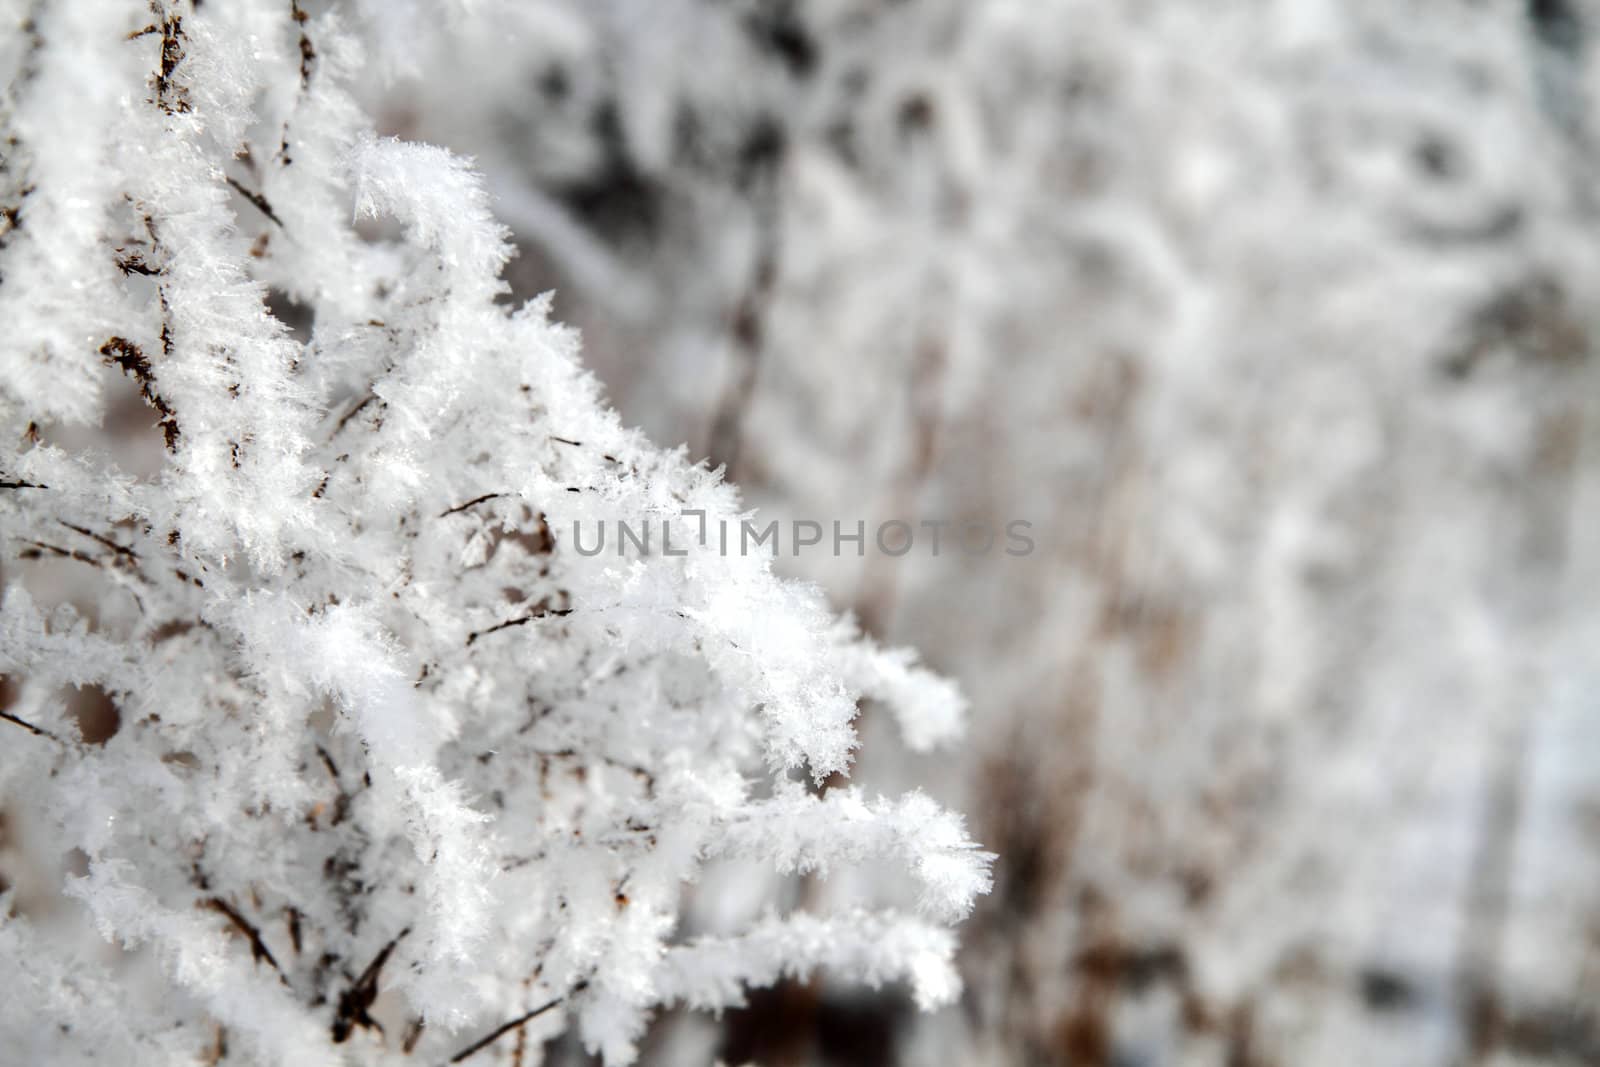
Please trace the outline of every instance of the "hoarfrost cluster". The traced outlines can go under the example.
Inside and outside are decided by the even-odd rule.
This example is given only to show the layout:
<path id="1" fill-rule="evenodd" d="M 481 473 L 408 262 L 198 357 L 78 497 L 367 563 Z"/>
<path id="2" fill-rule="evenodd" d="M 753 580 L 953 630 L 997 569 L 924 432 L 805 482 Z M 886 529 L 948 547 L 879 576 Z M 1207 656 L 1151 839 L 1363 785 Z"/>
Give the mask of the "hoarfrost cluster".
<path id="1" fill-rule="evenodd" d="M 928 1008 L 957 994 L 952 926 L 988 886 L 988 861 L 953 814 L 917 792 L 875 799 L 845 786 L 862 701 L 886 707 L 915 748 L 950 743 L 964 710 L 955 688 L 832 615 L 816 589 L 773 577 L 768 559 L 724 556 L 695 543 L 693 511 L 736 524 L 747 514 L 721 476 L 622 427 L 542 298 L 512 306 L 501 276 L 511 250 L 476 172 L 446 150 L 376 135 L 348 87 L 367 61 L 343 14 L 294 3 L 9 2 L 3 5 L 0 204 L 1 527 L 5 540 L 0 666 L 7 683 L 0 762 L 6 824 L 0 1025 L 11 1062 L 67 1064 L 505 1062 L 569 1027 L 610 1063 L 630 1063 L 650 1014 L 664 1004 L 716 1010 L 740 1003 L 746 988 L 820 970 L 873 983 L 904 981 Z M 783 908 L 782 877 L 865 863 L 900 873 L 858 908 Z M 578 556 L 562 534 L 577 522 L 676 523 L 688 556 Z M 769 871 L 754 906 L 686 912 L 698 878 L 723 863 Z"/>

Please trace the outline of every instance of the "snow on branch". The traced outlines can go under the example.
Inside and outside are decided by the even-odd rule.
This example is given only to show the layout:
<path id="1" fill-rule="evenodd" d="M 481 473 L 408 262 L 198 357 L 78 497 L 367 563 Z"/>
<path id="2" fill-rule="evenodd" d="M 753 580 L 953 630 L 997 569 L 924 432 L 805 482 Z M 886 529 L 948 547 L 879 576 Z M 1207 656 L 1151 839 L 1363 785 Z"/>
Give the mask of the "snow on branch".
<path id="1" fill-rule="evenodd" d="M 567 540 L 575 522 L 740 517 L 740 498 L 720 477 L 622 427 L 544 299 L 508 309 L 500 273 L 512 251 L 473 167 L 441 149 L 378 137 L 344 87 L 362 62 L 336 11 L 312 16 L 293 3 L 43 3 L 6 50 L 0 206 L 10 227 L 0 251 L 0 424 L 17 429 L 0 461 L 5 589 L 0 605 L 0 666 L 13 695 L 0 725 L 0 794 L 58 893 L 52 918 L 17 892 L 0 899 L 0 959 L 31 959 L 0 1012 L 34 1060 L 71 1064 L 114 1046 L 120 1062 L 431 1063 L 491 1052 L 513 1030 L 548 1036 L 570 1025 L 611 1063 L 628 1063 L 656 1006 L 737 1004 L 743 988 L 817 970 L 874 983 L 905 978 L 926 1007 L 955 996 L 951 926 L 988 887 L 987 863 L 955 817 L 921 795 L 868 802 L 846 788 L 803 788 L 849 769 L 861 700 L 885 701 L 917 750 L 953 739 L 965 708 L 952 687 L 838 622 L 815 590 L 779 581 L 760 558 L 581 555 Z M 872 899 L 845 916 L 791 913 L 720 941 L 679 929 L 685 895 L 707 862 L 724 855 L 761 860 L 774 876 L 887 858 L 902 868 L 924 917 L 907 919 Z M 121 957 L 98 956 L 61 913 L 124 947 Z"/>

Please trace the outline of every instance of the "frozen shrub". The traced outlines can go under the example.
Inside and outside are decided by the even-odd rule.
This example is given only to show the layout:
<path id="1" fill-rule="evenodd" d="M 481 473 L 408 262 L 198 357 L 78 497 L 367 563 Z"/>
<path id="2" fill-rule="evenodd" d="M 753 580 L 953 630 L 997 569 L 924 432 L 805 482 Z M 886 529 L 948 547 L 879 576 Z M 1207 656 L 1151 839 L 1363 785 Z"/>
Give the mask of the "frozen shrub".
<path id="1" fill-rule="evenodd" d="M 510 308 L 500 276 L 509 248 L 473 169 L 441 149 L 376 137 L 343 86 L 363 60 L 335 13 L 310 15 L 291 2 L 125 4 L 78 0 L 4 7 L 0 259 L 1 518 L 8 552 L 0 617 L 0 670 L 8 680 L 0 779 L 16 865 L 0 931 L 0 1033 L 19 1063 L 375 1063 L 501 1055 L 570 1026 L 610 1063 L 628 1063 L 651 1010 L 669 1002 L 720 1010 L 753 986 L 822 968 L 871 982 L 905 980 L 928 1007 L 955 996 L 950 926 L 987 886 L 987 862 L 953 816 L 919 794 L 875 800 L 819 783 L 850 766 L 859 698 L 884 699 L 917 746 L 950 740 L 962 707 L 952 688 L 838 623 L 815 590 L 776 579 L 762 558 L 728 558 L 695 543 L 689 511 L 736 518 L 738 495 L 717 476 L 624 430 L 578 362 L 576 335 L 550 321 L 545 300 Z M 743 928 L 699 935 L 677 921 L 686 890 L 708 862 L 728 859 L 802 872 L 880 858 L 902 864 L 918 896 L 904 911 L 768 914 Z M 675 522 L 688 554 L 577 555 L 568 540 L 576 521 Z M 127 951 L 110 955 L 75 929 L 80 914 Z M 70 904 L 49 898 L 61 870 Z M 84 693 L 103 711 L 91 730 Z"/>

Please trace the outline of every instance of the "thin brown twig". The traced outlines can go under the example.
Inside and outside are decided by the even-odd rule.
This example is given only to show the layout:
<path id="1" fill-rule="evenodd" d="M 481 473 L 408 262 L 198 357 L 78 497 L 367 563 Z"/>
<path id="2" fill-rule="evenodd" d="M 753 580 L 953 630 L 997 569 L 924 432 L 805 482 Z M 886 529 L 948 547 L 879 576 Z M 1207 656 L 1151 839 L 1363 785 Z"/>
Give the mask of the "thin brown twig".
<path id="1" fill-rule="evenodd" d="M 22 553 L 22 558 L 36 558 L 43 553 L 47 552 L 59 558 L 76 560 L 94 566 L 101 566 L 101 559 L 76 550 L 69 550 L 59 546 L 35 540 L 29 539 L 24 542 L 32 547 L 32 556 L 27 552 Z"/>
<path id="2" fill-rule="evenodd" d="M 503 1024 L 483 1038 L 455 1054 L 448 1062 L 451 1064 L 460 1063 L 513 1030 L 517 1030 L 538 1016 L 551 1010 L 564 1003 L 566 997 L 557 997 Z M 587 981 L 581 981 L 572 987 L 572 993 L 580 992 L 587 987 Z"/>
<path id="3" fill-rule="evenodd" d="M 252 191 L 230 176 L 225 176 L 225 182 L 247 200 L 272 222 L 282 229 L 284 225 L 267 200 L 262 194 Z"/>
<path id="4" fill-rule="evenodd" d="M 351 420 L 376 398 L 375 394 L 369 393 L 341 418 L 335 427 L 331 436 L 337 436 Z"/>
<path id="5" fill-rule="evenodd" d="M 36 735 L 61 743 L 61 739 L 51 732 L 7 712 L 0 711 L 0 718 L 23 728 Z"/>
<path id="6" fill-rule="evenodd" d="M 450 508 L 439 514 L 440 518 L 464 511 L 480 503 L 499 498 L 506 494 L 494 492 L 482 495 L 459 505 Z"/>
<path id="7" fill-rule="evenodd" d="M 548 617 L 564 617 L 572 614 L 572 609 L 556 609 L 542 608 L 526 615 L 505 621 L 481 631 L 475 631 L 469 634 L 466 644 L 470 646 L 480 637 Z"/>
<path id="8" fill-rule="evenodd" d="M 64 527 L 91 539 L 111 549 L 116 553 L 133 561 L 137 562 L 139 558 L 134 550 L 102 535 L 96 533 L 87 528 L 58 519 L 58 523 Z"/>
<path id="9" fill-rule="evenodd" d="M 382 1032 L 382 1027 L 370 1014 L 370 1009 L 378 996 L 378 979 L 384 965 L 398 944 L 411 930 L 407 926 L 384 946 L 361 975 L 340 995 L 337 1013 L 332 1026 L 331 1036 L 336 1044 L 347 1040 L 355 1027 L 374 1028 Z"/>
<path id="10" fill-rule="evenodd" d="M 208 906 L 226 916 L 235 928 L 245 935 L 249 941 L 253 960 L 258 962 L 264 960 L 273 968 L 284 985 L 289 985 L 287 977 L 271 952 L 264 942 L 258 929 L 250 923 L 235 909 L 220 897 L 212 897 L 207 902 Z"/>

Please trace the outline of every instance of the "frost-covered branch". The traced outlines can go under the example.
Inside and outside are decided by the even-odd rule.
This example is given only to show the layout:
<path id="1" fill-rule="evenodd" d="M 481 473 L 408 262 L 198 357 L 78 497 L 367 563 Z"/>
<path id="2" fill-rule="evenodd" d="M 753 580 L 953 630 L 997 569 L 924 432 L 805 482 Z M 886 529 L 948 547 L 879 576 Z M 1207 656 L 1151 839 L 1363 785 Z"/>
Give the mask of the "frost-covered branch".
<path id="1" fill-rule="evenodd" d="M 66 891 L 45 910 L 13 894 L 0 938 L 42 962 L 7 1002 L 40 1062 L 85 1062 L 112 1046 L 122 1062 L 370 1063 L 467 1057 L 515 1028 L 575 1028 L 612 1063 L 625 1063 L 658 1004 L 732 1004 L 740 987 L 825 965 L 850 979 L 909 977 L 927 1005 L 953 996 L 951 923 L 987 885 L 987 862 L 955 819 L 921 796 L 868 803 L 837 789 L 817 799 L 799 785 L 849 769 L 860 700 L 887 702 L 917 749 L 954 737 L 963 706 L 951 687 L 839 625 L 814 589 L 780 582 L 758 558 L 579 555 L 562 536 L 575 522 L 660 520 L 693 512 L 736 521 L 743 505 L 720 477 L 622 427 L 579 362 L 576 334 L 550 321 L 547 299 L 508 309 L 500 273 L 512 253 L 476 171 L 442 149 L 377 136 L 344 87 L 362 59 L 338 16 L 279 3 L 125 5 L 88 0 L 34 5 L 24 33 L 6 42 L 1 197 L 9 227 L 0 256 L 0 423 L 14 427 L 0 502 L 7 584 L 0 608 L 0 671 L 17 686 L 0 751 L 0 795 L 29 840 L 30 862 Z M 786 915 L 726 942 L 675 943 L 685 891 L 708 859 L 733 854 L 764 859 L 774 873 L 891 857 L 921 889 L 929 917 Z M 73 703 L 89 693 L 114 709 L 109 738 L 81 729 Z M 75 941 L 75 914 L 128 951 L 109 963 Z M 273 311 L 290 305 L 311 322 L 299 337 Z M 121 1002 L 135 973 L 148 985 L 137 1011 Z M 85 1014 L 111 1023 L 48 1029 Z"/>

